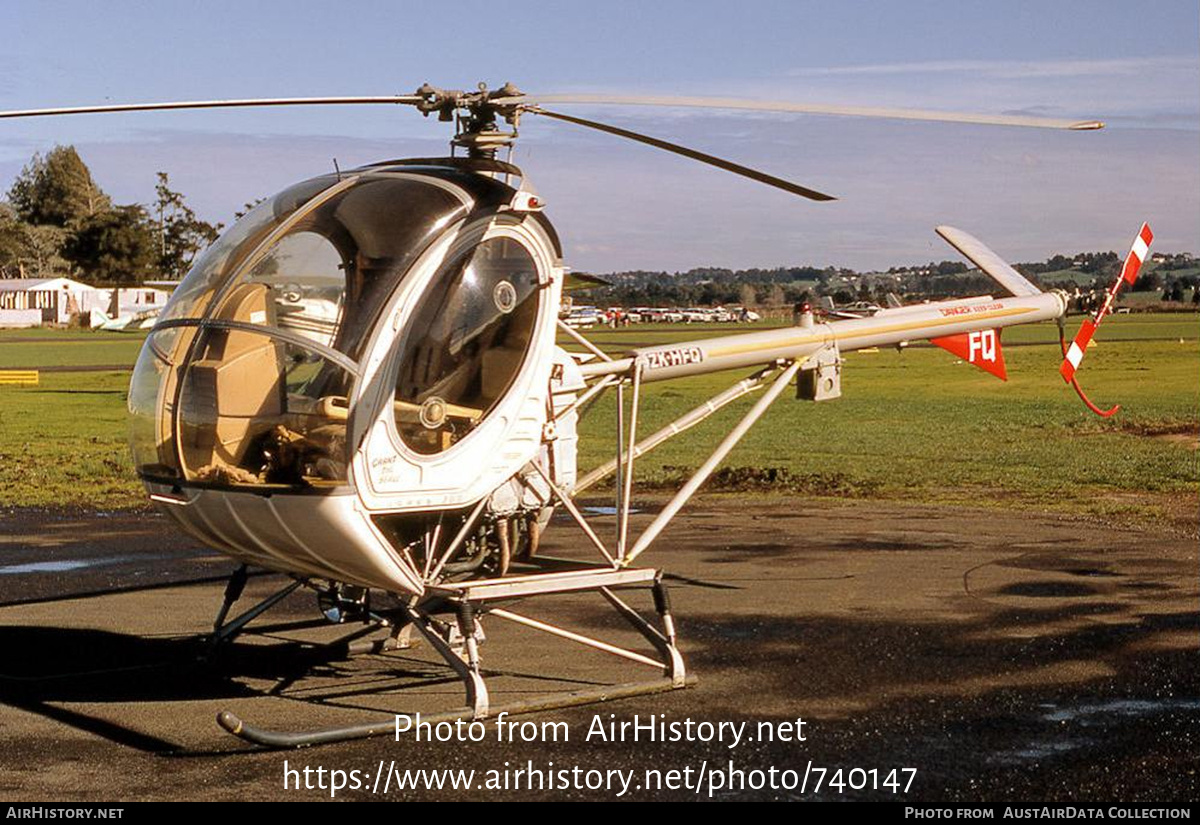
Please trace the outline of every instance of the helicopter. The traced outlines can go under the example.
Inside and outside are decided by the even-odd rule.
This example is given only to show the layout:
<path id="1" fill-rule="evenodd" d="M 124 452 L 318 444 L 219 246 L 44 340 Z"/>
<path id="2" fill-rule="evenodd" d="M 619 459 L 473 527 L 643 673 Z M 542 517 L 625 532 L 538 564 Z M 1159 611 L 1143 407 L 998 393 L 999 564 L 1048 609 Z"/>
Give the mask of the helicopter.
<path id="1" fill-rule="evenodd" d="M 730 98 L 527 95 L 511 84 L 462 92 L 424 85 L 410 95 L 143 103 L 0 112 L 0 118 L 159 110 L 304 105 L 405 105 L 455 126 L 448 157 L 387 160 L 302 181 L 255 205 L 200 256 L 156 319 L 136 362 L 128 396 L 132 461 L 150 499 L 188 535 L 236 560 L 209 638 L 216 649 L 300 587 L 312 589 L 326 618 L 386 634 L 359 649 L 397 650 L 424 640 L 464 682 L 466 706 L 422 717 L 427 722 L 518 713 L 683 688 L 694 680 L 684 663 L 662 569 L 635 564 L 739 441 L 789 386 L 804 400 L 823 402 L 840 397 L 844 352 L 927 340 L 1004 379 L 1000 331 L 1009 326 L 1066 318 L 1067 295 L 1042 291 L 968 232 L 942 225 L 936 233 L 994 280 L 1003 293 L 906 306 L 897 302 L 849 317 L 799 311 L 790 327 L 639 347 L 614 357 L 558 316 L 566 291 L 598 282 L 567 273 L 561 244 L 537 189 L 511 158 L 523 117 L 549 118 L 665 150 L 817 202 L 834 196 L 681 145 L 546 107 L 560 104 L 670 106 L 914 119 L 1087 131 L 1104 127 L 1100 122 L 878 108 L 821 106 Z M 658 672 L 657 678 L 498 705 L 491 701 L 482 664 L 483 621 L 504 621 L 611 654 Z M 629 526 L 638 459 L 727 406 L 756 392 L 759 396 L 709 456 L 636 537 Z M 596 593 L 643 636 L 653 656 L 511 610 L 514 602 L 563 593 Z M 749 371 L 723 391 L 652 434 L 638 433 L 642 388 L 652 383 L 731 370 Z M 223 711 L 217 721 L 229 732 L 262 746 L 291 747 L 391 733 L 403 716 L 351 727 L 295 732 L 270 730 Z M 614 458 L 583 473 L 577 462 L 584 413 L 607 391 L 616 394 Z M 1064 353 L 1062 375 L 1096 413 L 1074 375 L 1089 341 L 1123 285 L 1132 283 L 1153 236 L 1144 225 L 1107 300 Z M 596 558 L 593 562 L 553 558 L 538 549 L 556 511 L 565 511 Z M 616 534 L 606 540 L 576 501 L 581 494 L 610 478 L 615 495 Z M 252 566 L 287 575 L 290 583 L 232 619 Z M 617 594 L 630 589 L 651 592 L 654 622 Z"/>

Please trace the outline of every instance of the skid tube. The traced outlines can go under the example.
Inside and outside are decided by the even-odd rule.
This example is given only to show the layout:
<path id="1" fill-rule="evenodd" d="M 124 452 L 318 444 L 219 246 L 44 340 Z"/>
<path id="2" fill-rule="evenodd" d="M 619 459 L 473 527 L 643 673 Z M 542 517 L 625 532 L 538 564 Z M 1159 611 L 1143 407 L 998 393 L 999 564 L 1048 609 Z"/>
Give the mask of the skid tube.
<path id="1" fill-rule="evenodd" d="M 695 677 L 688 673 L 678 649 L 669 596 L 659 571 L 652 569 L 589 568 L 436 585 L 430 589 L 438 602 L 454 608 L 456 622 L 449 624 L 410 604 L 392 625 L 392 637 L 414 629 L 462 679 L 466 693 L 466 707 L 430 714 L 398 714 L 359 725 L 304 731 L 278 731 L 249 724 L 232 711 L 222 711 L 216 716 L 219 727 L 243 740 L 266 748 L 287 749 L 398 734 L 401 720 L 433 724 L 463 720 L 483 720 L 504 713 L 512 716 L 682 689 L 695 684 Z M 649 680 L 593 687 L 499 705 L 491 705 L 480 661 L 479 644 L 482 638 L 480 618 L 490 616 L 660 670 L 661 676 Z M 491 603 L 555 593 L 591 592 L 600 594 L 660 654 L 657 659 L 495 606 Z M 650 587 L 661 630 L 615 595 L 615 588 Z"/>

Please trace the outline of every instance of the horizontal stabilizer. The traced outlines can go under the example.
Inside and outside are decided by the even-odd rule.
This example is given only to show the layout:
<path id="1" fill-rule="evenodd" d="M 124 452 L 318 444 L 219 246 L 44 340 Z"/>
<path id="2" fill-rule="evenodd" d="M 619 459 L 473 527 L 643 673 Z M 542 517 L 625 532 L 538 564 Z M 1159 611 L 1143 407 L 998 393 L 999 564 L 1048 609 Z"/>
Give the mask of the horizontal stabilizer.
<path id="1" fill-rule="evenodd" d="M 1008 380 L 1000 339 L 1000 331 L 995 328 L 930 339 L 936 345 L 1003 380 Z"/>
<path id="2" fill-rule="evenodd" d="M 970 234 L 956 228 L 944 225 L 936 227 L 935 231 L 952 246 L 1014 296 L 1025 296 L 1042 294 L 1039 289 L 983 243 Z"/>

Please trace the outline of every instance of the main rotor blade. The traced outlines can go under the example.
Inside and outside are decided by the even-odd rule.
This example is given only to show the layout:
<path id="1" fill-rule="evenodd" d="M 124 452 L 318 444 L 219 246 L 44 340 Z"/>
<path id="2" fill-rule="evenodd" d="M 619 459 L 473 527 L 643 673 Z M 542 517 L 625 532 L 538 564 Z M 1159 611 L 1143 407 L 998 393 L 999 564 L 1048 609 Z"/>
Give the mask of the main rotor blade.
<path id="1" fill-rule="evenodd" d="M 543 109 L 539 107 L 529 107 L 526 111 L 615 135 L 671 152 L 751 179 L 815 201 L 826 201 L 837 200 L 834 196 L 822 193 L 750 168 L 670 142 L 610 125 Z"/>
<path id="2" fill-rule="evenodd" d="M 231 108 L 312 105 L 396 104 L 415 105 L 423 100 L 422 96 L 412 95 L 329 97 L 282 98 L 163 102 L 103 105 L 25 110 L 0 111 L 0 118 L 16 118 L 83 114 L 188 109 Z"/>
<path id="3" fill-rule="evenodd" d="M 1081 121 L 1020 115 L 999 115 L 902 108 L 849 106 L 753 100 L 740 98 L 669 96 L 629 96 L 598 94 L 549 94 L 497 99 L 494 103 L 561 104 L 580 104 L 707 108 L 884 118 L 1075 130 L 1094 130 L 1103 128 L 1105 123 L 1098 121 Z"/>

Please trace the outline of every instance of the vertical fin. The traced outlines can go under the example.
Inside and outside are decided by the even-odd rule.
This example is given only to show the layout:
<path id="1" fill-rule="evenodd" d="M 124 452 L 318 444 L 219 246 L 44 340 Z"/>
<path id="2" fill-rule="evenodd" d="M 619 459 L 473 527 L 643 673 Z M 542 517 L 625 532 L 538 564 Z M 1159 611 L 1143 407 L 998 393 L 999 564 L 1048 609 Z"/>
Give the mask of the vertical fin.
<path id="1" fill-rule="evenodd" d="M 1000 330 L 988 329 L 930 339 L 932 343 L 943 349 L 1005 381 L 1007 377 L 1006 369 L 1000 341 Z"/>

